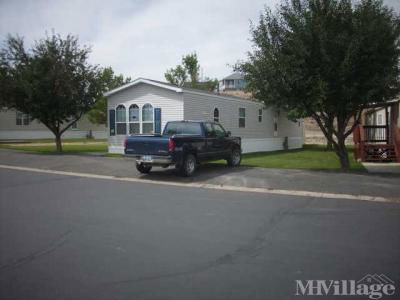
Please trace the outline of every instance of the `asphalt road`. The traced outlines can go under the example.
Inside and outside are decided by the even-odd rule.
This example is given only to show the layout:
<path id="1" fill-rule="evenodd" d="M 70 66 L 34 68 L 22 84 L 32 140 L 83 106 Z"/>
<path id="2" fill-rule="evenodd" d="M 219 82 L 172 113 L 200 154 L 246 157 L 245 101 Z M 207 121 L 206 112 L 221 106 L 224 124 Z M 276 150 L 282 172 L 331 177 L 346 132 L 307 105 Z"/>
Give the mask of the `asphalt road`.
<path id="1" fill-rule="evenodd" d="M 358 280 L 368 274 L 384 274 L 396 283 L 396 294 L 390 299 L 397 299 L 400 292 L 400 204 L 284 196 L 177 187 L 15 171 L 2 169 L 0 173 L 0 299 L 253 299 L 297 299 L 295 280 L 318 279 Z M 313 297 L 311 299 L 327 299 L 331 297 Z"/>

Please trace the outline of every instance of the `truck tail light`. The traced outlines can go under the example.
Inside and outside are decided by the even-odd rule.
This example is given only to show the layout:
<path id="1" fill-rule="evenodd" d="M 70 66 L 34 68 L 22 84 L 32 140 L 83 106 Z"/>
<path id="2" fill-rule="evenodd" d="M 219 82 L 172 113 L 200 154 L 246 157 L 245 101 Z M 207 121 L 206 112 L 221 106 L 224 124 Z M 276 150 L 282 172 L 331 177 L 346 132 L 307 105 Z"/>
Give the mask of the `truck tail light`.
<path id="1" fill-rule="evenodd" d="M 169 152 L 173 152 L 175 147 L 175 142 L 171 139 L 169 139 L 168 144 L 168 150 Z"/>

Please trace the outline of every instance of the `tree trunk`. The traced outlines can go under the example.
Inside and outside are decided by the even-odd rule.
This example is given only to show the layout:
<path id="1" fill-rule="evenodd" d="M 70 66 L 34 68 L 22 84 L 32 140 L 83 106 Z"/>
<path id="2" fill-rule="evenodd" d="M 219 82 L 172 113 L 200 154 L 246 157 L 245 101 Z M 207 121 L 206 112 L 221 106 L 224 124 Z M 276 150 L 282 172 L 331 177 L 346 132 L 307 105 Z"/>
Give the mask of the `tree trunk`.
<path id="1" fill-rule="evenodd" d="M 332 139 L 333 141 L 333 134 L 334 136 L 333 131 L 333 122 L 332 118 L 330 118 L 330 122 L 329 125 L 331 126 L 327 126 L 327 133 L 330 138 L 330 140 L 328 137 L 327 142 L 327 148 L 325 149 L 329 150 L 333 150 L 334 148 L 333 149 L 333 144 Z"/>
<path id="2" fill-rule="evenodd" d="M 60 153 L 62 152 L 62 147 L 61 134 L 55 134 L 56 147 L 56 151 Z"/>
<path id="3" fill-rule="evenodd" d="M 329 139 L 327 139 L 327 145 L 326 149 L 329 150 L 333 150 L 333 144 L 331 140 Z M 328 134 L 333 140 L 333 133 L 332 131 L 328 129 Z"/>
<path id="4" fill-rule="evenodd" d="M 327 143 L 326 150 L 331 151 L 333 150 L 333 146 L 332 142 L 328 141 Z"/>
<path id="5" fill-rule="evenodd" d="M 349 170 L 350 166 L 350 163 L 347 150 L 345 144 L 345 129 L 347 124 L 342 124 L 338 122 L 338 131 L 334 134 L 336 137 L 336 141 L 333 135 L 333 129 L 332 131 L 333 126 L 324 126 L 324 124 L 316 113 L 313 118 L 318 124 L 320 128 L 324 134 L 327 141 L 333 145 L 335 152 L 339 158 L 342 171 L 343 170 Z"/>
<path id="6" fill-rule="evenodd" d="M 346 171 L 350 169 L 350 163 L 348 153 L 345 145 L 345 141 L 344 137 L 338 137 L 338 141 L 335 151 L 339 158 L 341 167 L 342 170 L 346 170 Z"/>

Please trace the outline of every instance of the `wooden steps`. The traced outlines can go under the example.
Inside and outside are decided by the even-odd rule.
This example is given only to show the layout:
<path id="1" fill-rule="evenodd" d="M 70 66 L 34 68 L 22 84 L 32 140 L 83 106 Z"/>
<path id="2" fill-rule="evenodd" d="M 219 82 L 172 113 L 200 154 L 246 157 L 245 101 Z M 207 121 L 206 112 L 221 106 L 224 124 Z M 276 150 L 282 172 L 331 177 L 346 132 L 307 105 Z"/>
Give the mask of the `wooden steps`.
<path id="1" fill-rule="evenodd" d="M 396 153 L 394 144 L 365 144 L 363 145 L 364 155 L 364 159 L 365 161 L 374 162 L 392 162 L 397 161 Z"/>

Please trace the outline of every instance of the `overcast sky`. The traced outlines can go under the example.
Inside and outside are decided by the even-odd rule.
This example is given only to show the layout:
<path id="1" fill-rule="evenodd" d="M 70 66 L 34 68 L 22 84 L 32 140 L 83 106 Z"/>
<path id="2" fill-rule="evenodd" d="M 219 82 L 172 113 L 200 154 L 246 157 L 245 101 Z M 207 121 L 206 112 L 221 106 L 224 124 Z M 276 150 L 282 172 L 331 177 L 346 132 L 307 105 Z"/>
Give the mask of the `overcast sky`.
<path id="1" fill-rule="evenodd" d="M 251 46 L 249 39 L 249 20 L 257 21 L 260 13 L 264 6 L 275 7 L 279 0 L 202 0 L 191 1 L 187 0 L 116 0 L 105 1 L 85 0 L 68 0 L 64 1 L 48 0 L 0 0 L 0 37 L 3 42 L 8 33 L 23 35 L 28 45 L 34 40 L 39 39 L 52 30 L 63 35 L 70 33 L 79 36 L 80 42 L 92 46 L 91 62 L 105 66 L 112 66 L 115 71 L 134 78 L 141 77 L 163 80 L 165 70 L 180 63 L 182 55 L 196 51 L 205 76 L 221 78 L 230 74 L 232 70 L 230 66 L 240 59 L 244 59 Z M 388 4 L 400 12 L 400 0 L 384 0 Z"/>

